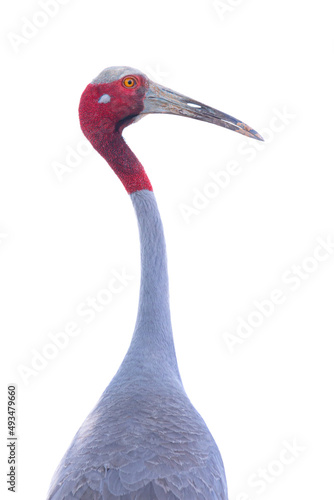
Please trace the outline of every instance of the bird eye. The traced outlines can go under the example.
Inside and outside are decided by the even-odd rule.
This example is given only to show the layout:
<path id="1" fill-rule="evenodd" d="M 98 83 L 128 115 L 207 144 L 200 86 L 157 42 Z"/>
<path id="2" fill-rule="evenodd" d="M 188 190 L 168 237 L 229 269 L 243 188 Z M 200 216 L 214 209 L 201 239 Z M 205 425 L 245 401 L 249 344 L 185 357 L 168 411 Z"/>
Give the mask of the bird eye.
<path id="1" fill-rule="evenodd" d="M 125 77 L 122 82 L 124 86 L 128 88 L 132 88 L 136 86 L 137 84 L 137 79 L 131 76 L 132 77 Z"/>

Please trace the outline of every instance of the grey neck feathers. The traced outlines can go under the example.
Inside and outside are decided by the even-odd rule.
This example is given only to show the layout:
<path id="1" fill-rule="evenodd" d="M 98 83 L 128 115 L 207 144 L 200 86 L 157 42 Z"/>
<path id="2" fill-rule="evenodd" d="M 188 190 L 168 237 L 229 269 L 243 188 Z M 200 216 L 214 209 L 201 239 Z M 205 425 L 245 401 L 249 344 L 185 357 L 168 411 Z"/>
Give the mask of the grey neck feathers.
<path id="1" fill-rule="evenodd" d="M 141 252 L 141 279 L 139 305 L 137 319 L 131 344 L 123 363 L 123 368 L 131 366 L 131 372 L 136 371 L 154 373 L 156 377 L 176 376 L 180 381 L 174 345 L 170 314 L 166 249 L 162 223 L 154 194 L 148 190 L 139 190 L 130 195 L 137 216 L 139 229 Z"/>

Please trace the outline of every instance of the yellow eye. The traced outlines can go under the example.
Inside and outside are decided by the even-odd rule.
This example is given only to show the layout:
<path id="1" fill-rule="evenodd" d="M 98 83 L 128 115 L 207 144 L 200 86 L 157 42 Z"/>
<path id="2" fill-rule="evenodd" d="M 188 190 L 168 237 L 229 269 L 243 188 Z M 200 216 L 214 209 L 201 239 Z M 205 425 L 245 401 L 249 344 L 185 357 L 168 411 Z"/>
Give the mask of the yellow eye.
<path id="1" fill-rule="evenodd" d="M 122 82 L 124 86 L 128 88 L 132 88 L 136 86 L 137 85 L 137 81 L 134 77 L 130 76 L 131 77 L 125 77 Z"/>

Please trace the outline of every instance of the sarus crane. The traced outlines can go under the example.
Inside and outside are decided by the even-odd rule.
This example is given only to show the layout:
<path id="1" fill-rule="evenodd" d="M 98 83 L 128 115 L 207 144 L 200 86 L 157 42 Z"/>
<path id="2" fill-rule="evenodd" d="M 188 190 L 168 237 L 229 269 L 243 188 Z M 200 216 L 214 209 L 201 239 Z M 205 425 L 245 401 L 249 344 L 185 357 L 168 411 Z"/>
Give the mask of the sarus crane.
<path id="1" fill-rule="evenodd" d="M 109 67 L 101 72 L 85 89 L 80 100 L 79 115 L 82 132 L 119 177 L 131 199 L 138 220 L 141 254 L 141 277 L 138 313 L 131 344 L 120 367 L 101 397 L 78 431 L 54 474 L 47 498 L 51 500 L 227 500 L 228 496 L 223 462 L 217 446 L 203 419 L 192 405 L 184 389 L 179 372 L 174 345 L 170 314 L 166 252 L 163 228 L 152 186 L 143 167 L 122 137 L 123 129 L 149 113 L 166 113 L 184 116 L 216 124 L 257 140 L 263 140 L 259 134 L 244 123 L 224 113 L 153 82 L 143 73 L 130 67 Z"/>

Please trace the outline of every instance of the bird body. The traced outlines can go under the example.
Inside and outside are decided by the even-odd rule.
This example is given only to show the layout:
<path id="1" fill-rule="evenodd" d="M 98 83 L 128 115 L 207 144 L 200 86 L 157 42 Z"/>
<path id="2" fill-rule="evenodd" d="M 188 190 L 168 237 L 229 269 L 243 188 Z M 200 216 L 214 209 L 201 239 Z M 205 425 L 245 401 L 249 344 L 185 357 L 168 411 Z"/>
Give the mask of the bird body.
<path id="1" fill-rule="evenodd" d="M 169 106 L 164 101 L 164 95 L 173 92 L 152 83 L 141 73 L 131 68 L 119 67 L 106 69 L 86 89 L 82 97 L 79 109 L 81 125 L 86 136 L 114 170 L 129 193 L 137 216 L 141 248 L 141 280 L 138 315 L 130 347 L 118 371 L 94 408 L 81 426 L 53 477 L 47 500 L 228 500 L 224 467 L 219 450 L 203 419 L 192 405 L 184 390 L 178 368 L 174 345 L 170 314 L 166 250 L 162 223 L 152 187 L 142 166 L 126 144 L 121 134 L 124 127 L 155 109 L 176 113 L 175 95 L 189 102 L 189 99 L 174 93 L 169 98 L 174 99 Z"/>

